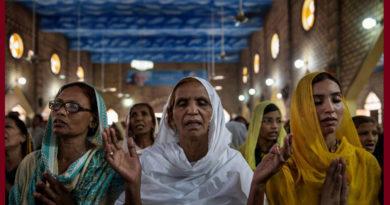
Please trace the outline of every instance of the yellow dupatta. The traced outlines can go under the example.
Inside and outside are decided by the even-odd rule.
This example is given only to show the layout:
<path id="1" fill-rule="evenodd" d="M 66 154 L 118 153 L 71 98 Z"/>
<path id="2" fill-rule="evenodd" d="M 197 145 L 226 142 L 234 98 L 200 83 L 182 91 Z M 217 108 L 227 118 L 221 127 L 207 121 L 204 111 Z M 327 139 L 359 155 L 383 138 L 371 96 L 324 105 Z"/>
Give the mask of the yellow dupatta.
<path id="1" fill-rule="evenodd" d="M 293 154 L 283 169 L 270 179 L 266 186 L 267 197 L 270 204 L 318 204 L 323 183 L 326 177 L 326 172 L 330 164 L 332 159 L 343 157 L 347 164 L 347 178 L 349 185 L 348 204 L 379 204 L 378 197 L 381 182 L 380 179 L 381 170 L 379 165 L 374 156 L 363 149 L 361 145 L 349 111 L 344 99 L 342 99 L 344 106 L 344 112 L 342 120 L 336 133 L 337 139 L 342 141 L 335 153 L 329 152 L 321 131 L 317 116 L 313 98 L 312 83 L 313 78 L 323 72 L 315 72 L 307 75 L 301 79 L 293 95 L 291 107 L 291 128 L 293 135 Z"/>
<path id="2" fill-rule="evenodd" d="M 260 103 L 255 107 L 255 108 L 252 114 L 250 123 L 248 131 L 248 135 L 244 144 L 240 147 L 237 149 L 240 151 L 252 170 L 256 170 L 256 165 L 255 150 L 257 145 L 259 133 L 261 128 L 263 118 L 263 114 L 265 109 L 268 105 L 272 104 L 277 105 L 269 101 L 265 101 Z M 283 127 L 284 126 L 282 126 L 278 136 L 277 139 L 277 143 L 281 146 L 283 146 L 283 140 L 286 135 L 286 133 Z"/>

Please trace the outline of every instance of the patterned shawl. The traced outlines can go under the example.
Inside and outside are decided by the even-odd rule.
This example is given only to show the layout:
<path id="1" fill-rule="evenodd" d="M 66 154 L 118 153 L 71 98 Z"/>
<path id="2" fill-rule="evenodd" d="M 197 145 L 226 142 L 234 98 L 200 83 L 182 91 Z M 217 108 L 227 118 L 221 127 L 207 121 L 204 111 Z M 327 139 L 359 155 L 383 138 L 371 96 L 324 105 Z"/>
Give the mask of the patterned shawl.
<path id="1" fill-rule="evenodd" d="M 51 115 L 42 142 L 42 149 L 34 152 L 27 156 L 22 162 L 18 169 L 15 181 L 15 185 L 11 191 L 10 196 L 10 204 L 34 204 L 34 199 L 33 194 L 35 191 L 35 183 L 41 181 L 41 177 L 43 173 L 47 172 L 56 178 L 58 178 L 67 189 L 72 192 L 74 200 L 79 204 L 100 204 L 111 203 L 120 193 L 123 189 L 123 183 L 120 178 L 103 158 L 102 138 L 101 133 L 106 126 L 108 128 L 106 108 L 102 98 L 95 88 L 86 84 L 95 90 L 96 99 L 98 108 L 98 113 L 99 123 L 98 128 L 95 134 L 87 137 L 88 141 L 96 146 L 85 153 L 85 154 L 71 164 L 65 172 L 61 174 L 58 173 L 57 152 L 58 152 L 57 137 L 52 131 L 52 120 Z"/>

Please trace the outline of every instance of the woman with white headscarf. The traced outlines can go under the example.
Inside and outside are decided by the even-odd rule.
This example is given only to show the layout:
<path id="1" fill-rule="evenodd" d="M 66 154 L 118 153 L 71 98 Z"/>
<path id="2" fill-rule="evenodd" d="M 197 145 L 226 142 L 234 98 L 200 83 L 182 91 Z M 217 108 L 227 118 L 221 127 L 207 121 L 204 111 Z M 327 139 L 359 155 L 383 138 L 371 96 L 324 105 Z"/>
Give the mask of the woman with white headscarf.
<path id="1" fill-rule="evenodd" d="M 145 150 L 139 159 L 135 151 L 134 141 L 130 138 L 128 144 L 130 153 L 125 153 L 115 141 L 115 133 L 107 128 L 103 134 L 105 150 L 105 158 L 122 177 L 125 181 L 125 190 L 115 204 L 156 204 L 246 204 L 251 188 L 251 195 L 255 202 L 257 193 L 265 193 L 257 186 L 253 186 L 252 178 L 253 173 L 243 157 L 238 151 L 229 148 L 230 139 L 230 133 L 225 126 L 223 110 L 219 97 L 209 82 L 196 77 L 189 77 L 181 80 L 175 87 L 164 109 L 159 132 L 156 140 L 153 146 Z M 256 182 L 260 182 L 268 173 L 257 173 Z M 275 153 L 280 151 L 275 147 Z M 264 164 L 270 161 L 264 160 Z"/>

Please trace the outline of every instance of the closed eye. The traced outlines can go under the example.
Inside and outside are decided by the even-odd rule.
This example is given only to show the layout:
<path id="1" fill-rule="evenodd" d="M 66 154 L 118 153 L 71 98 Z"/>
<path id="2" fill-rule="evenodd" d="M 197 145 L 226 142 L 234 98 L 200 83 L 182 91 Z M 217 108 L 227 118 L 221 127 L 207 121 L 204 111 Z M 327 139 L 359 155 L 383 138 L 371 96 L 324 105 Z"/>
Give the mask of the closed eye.
<path id="1" fill-rule="evenodd" d="M 177 106 L 181 107 L 185 107 L 187 105 L 188 101 L 188 100 L 183 99 L 179 99 L 176 104 Z"/>
<path id="2" fill-rule="evenodd" d="M 203 99 L 199 99 L 198 102 L 199 105 L 202 106 L 209 105 L 208 101 L 207 101 Z"/>

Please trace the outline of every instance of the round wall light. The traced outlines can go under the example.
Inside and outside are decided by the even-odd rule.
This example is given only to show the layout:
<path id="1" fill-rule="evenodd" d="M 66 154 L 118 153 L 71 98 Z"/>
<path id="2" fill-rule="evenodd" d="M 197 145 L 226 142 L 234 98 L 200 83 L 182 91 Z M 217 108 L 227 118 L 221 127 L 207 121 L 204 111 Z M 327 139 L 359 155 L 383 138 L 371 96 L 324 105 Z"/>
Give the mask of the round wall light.
<path id="1" fill-rule="evenodd" d="M 248 92 L 250 95 L 255 95 L 256 91 L 254 88 L 250 88 Z"/>
<path id="2" fill-rule="evenodd" d="M 239 95 L 238 99 L 240 100 L 238 101 L 244 101 L 245 100 L 245 96 L 243 95 Z"/>
<path id="3" fill-rule="evenodd" d="M 274 84 L 274 80 L 270 78 L 268 78 L 267 80 L 266 78 L 265 84 L 268 86 L 270 86 Z"/>
<path id="4" fill-rule="evenodd" d="M 367 30 L 372 28 L 376 26 L 377 22 L 376 19 L 369 17 L 367 18 L 365 18 L 362 23 L 363 28 L 367 29 Z"/>

